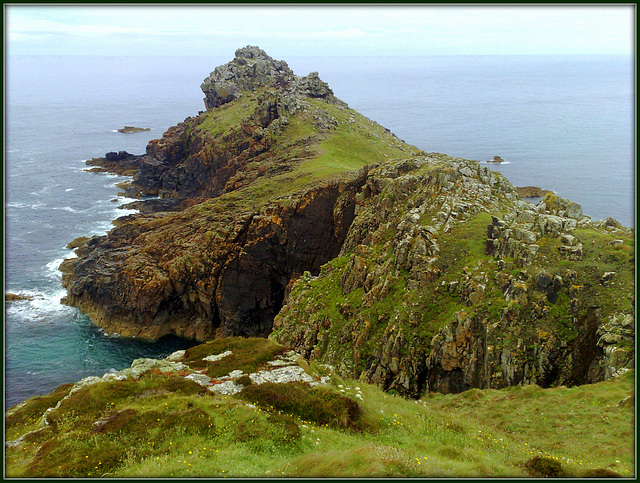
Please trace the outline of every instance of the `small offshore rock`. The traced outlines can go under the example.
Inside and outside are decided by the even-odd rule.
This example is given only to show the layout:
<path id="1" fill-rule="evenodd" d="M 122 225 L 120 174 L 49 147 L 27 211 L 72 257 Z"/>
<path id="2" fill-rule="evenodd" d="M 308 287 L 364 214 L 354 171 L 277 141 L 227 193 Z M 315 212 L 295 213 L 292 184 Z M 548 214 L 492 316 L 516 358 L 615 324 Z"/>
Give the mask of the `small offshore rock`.
<path id="1" fill-rule="evenodd" d="M 126 126 L 125 124 L 124 128 L 118 129 L 117 131 L 121 133 L 133 133 L 137 132 L 150 131 L 150 128 L 143 128 L 131 126 Z"/>
<path id="2" fill-rule="evenodd" d="M 5 302 L 25 301 L 29 301 L 34 300 L 35 297 L 30 295 L 23 295 L 7 292 L 9 293 L 5 293 Z"/>

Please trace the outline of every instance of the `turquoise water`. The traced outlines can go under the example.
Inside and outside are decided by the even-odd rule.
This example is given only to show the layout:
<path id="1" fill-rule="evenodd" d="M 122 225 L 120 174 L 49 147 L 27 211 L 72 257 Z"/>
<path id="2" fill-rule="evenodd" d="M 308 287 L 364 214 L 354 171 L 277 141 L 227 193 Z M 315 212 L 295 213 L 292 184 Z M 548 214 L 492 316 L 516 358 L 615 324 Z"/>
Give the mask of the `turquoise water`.
<path id="1" fill-rule="evenodd" d="M 7 304 L 5 311 L 5 401 L 8 407 L 33 395 L 49 392 L 60 384 L 126 367 L 137 357 L 161 357 L 193 343 L 189 341 L 168 338 L 153 344 L 106 335 L 77 310 L 58 303 L 63 293 L 57 266 L 73 252 L 64 246 L 75 237 L 106 233 L 115 217 L 128 213 L 117 207 L 127 200 L 117 195 L 118 176 L 84 172 L 85 160 L 114 150 L 142 154 L 149 140 L 160 137 L 167 128 L 204 109 L 199 84 L 217 66 L 232 58 L 8 57 L 6 73 L 5 198 L 5 291 L 34 296 L 34 300 Z M 585 213 L 599 220 L 611 215 L 627 226 L 634 225 L 633 59 L 614 57 L 422 57 L 414 58 L 285 58 L 297 75 L 317 70 L 338 96 L 358 111 L 392 130 L 400 138 L 424 150 L 484 161 L 498 154 L 510 163 L 498 167 L 515 185 L 539 185 L 581 204 Z M 152 131 L 130 134 L 116 133 L 124 125 L 150 127 Z"/>

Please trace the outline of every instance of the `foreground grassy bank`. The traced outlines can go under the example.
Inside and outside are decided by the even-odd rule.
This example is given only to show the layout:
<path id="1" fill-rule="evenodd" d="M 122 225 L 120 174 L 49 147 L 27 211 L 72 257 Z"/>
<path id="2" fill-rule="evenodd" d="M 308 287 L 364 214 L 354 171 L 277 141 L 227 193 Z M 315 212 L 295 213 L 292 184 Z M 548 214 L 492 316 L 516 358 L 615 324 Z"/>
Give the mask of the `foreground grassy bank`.
<path id="1" fill-rule="evenodd" d="M 62 386 L 48 396 L 33 398 L 6 413 L 6 477 L 471 477 L 535 477 L 634 476 L 634 371 L 601 383 L 569 388 L 513 387 L 501 390 L 472 390 L 456 395 L 430 394 L 416 401 L 384 393 L 377 387 L 335 377 L 330 367 L 309 365 L 299 358 L 282 359 L 287 350 L 269 340 L 232 338 L 194 347 L 180 358 L 181 370 L 153 369 L 118 380 L 113 378 L 82 387 Z M 256 372 L 278 366 L 267 362 L 278 359 L 303 367 L 313 380 L 326 382 L 314 386 L 304 382 L 252 383 Z M 196 382 L 193 374 L 215 378 L 241 368 L 231 380 L 243 389 L 232 395 L 219 394 Z"/>

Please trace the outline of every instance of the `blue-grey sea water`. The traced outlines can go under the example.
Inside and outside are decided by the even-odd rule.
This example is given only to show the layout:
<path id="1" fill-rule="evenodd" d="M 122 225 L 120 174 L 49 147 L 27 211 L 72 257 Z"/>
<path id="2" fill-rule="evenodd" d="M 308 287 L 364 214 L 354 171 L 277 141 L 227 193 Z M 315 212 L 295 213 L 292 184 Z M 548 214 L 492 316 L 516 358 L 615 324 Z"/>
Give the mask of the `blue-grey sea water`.
<path id="1" fill-rule="evenodd" d="M 128 213 L 117 207 L 127 200 L 117 195 L 118 176 L 84 172 L 84 160 L 122 149 L 140 155 L 149 140 L 160 137 L 167 128 L 204 109 L 200 82 L 218 65 L 228 62 L 232 57 L 7 57 L 5 68 L 5 291 L 34 296 L 33 300 L 10 303 L 5 305 L 5 403 L 7 408 L 33 395 L 45 394 L 61 384 L 127 367 L 136 357 L 161 357 L 193 343 L 173 338 L 152 343 L 107 336 L 76 309 L 61 305 L 60 262 L 74 253 L 65 247 L 74 238 L 106 233 L 115 217 Z M 285 58 L 298 76 L 317 70 L 339 98 L 418 148 L 484 162 L 499 154 L 508 164 L 495 166 L 517 186 L 534 185 L 549 189 L 583 206 L 584 213 L 597 220 L 612 216 L 627 226 L 635 226 L 634 59 L 620 56 L 435 56 L 431 57 L 331 58 Z M 116 132 L 125 125 L 146 127 L 152 130 L 128 135 Z"/>

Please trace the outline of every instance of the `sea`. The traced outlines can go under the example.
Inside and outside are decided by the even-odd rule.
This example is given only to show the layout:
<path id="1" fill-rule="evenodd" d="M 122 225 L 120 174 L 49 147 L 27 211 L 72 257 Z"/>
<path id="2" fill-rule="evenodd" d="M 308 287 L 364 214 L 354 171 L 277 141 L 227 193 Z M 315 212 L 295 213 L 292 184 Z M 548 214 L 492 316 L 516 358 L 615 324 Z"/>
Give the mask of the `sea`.
<path id="1" fill-rule="evenodd" d="M 115 186 L 126 178 L 110 174 L 86 172 L 85 160 L 118 150 L 142 155 L 149 140 L 159 138 L 167 128 L 204 109 L 200 84 L 216 66 L 230 61 L 232 57 L 171 57 L 5 56 L 4 208 L 4 291 L 33 298 L 4 304 L 4 396 L 6 409 L 32 396 L 45 394 L 62 384 L 128 367 L 136 357 L 162 357 L 195 344 L 190 340 L 168 337 L 154 343 L 105 334 L 78 310 L 59 303 L 64 294 L 58 265 L 74 253 L 65 246 L 77 237 L 106 234 L 115 218 L 133 212 L 119 208 L 128 201 Z M 314 70 L 351 107 L 393 131 L 399 138 L 423 150 L 485 162 L 497 155 L 506 163 L 488 166 L 503 173 L 516 186 L 541 186 L 582 205 L 583 213 L 597 220 L 613 217 L 627 227 L 635 226 L 635 103 L 634 58 L 624 56 L 429 56 L 421 57 L 297 57 L 285 59 L 296 74 L 305 75 Z M 143 132 L 123 134 L 116 131 L 126 125 L 151 129 Z"/>

